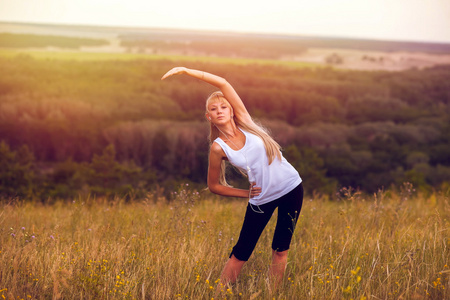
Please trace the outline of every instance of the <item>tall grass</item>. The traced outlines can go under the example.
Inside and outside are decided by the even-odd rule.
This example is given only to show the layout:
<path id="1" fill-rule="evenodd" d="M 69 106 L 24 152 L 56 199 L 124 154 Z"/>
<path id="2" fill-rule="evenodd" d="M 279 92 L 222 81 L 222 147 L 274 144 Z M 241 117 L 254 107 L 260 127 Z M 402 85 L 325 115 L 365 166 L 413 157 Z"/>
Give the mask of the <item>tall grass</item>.
<path id="1" fill-rule="evenodd" d="M 0 297 L 8 299 L 212 299 L 392 299 L 445 299 L 450 297 L 449 237 L 450 207 L 448 195 L 437 193 L 427 196 L 415 195 L 408 185 L 398 191 L 382 191 L 370 197 L 365 197 L 352 190 L 342 189 L 339 200 L 331 201 L 320 197 L 306 198 L 290 250 L 288 266 L 282 286 L 272 295 L 267 284 L 267 272 L 271 257 L 270 245 L 276 218 L 272 219 L 263 234 L 252 256 L 243 269 L 237 283 L 230 288 L 225 287 L 216 295 L 215 290 L 223 266 L 238 236 L 246 205 L 245 201 L 215 198 L 207 193 L 200 195 L 184 186 L 173 194 L 174 200 L 169 202 L 152 194 L 144 201 L 125 202 L 121 199 L 110 201 L 89 198 L 57 202 L 51 205 L 16 201 L 2 205 L 0 216 Z"/>

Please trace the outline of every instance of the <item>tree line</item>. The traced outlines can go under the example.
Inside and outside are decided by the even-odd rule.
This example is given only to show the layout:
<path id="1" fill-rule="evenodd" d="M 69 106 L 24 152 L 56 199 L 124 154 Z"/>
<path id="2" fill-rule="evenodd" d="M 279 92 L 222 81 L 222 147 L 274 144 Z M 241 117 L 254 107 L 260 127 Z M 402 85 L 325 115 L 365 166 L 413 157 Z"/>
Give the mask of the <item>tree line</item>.
<path id="1" fill-rule="evenodd" d="M 425 190 L 448 186 L 450 175 L 450 103 L 450 66 L 399 72 L 380 72 L 346 71 L 329 68 L 311 68 L 272 64 L 244 64 L 158 59 L 147 59 L 128 61 L 39 60 L 25 54 L 12 58 L 1 58 L 0 90 L 1 190 L 2 196 L 72 197 L 81 192 L 101 195 L 132 194 L 142 196 L 154 187 L 168 191 L 179 182 L 188 182 L 199 187 L 205 186 L 208 159 L 207 124 L 204 120 L 204 100 L 214 89 L 203 82 L 180 76 L 161 83 L 160 78 L 171 66 L 180 65 L 206 70 L 224 77 L 233 84 L 253 116 L 269 129 L 282 146 L 285 155 L 300 172 L 310 192 L 333 193 L 338 187 L 349 186 L 371 192 L 407 181 Z M 234 185 L 243 185 L 245 181 L 230 167 L 230 176 Z"/>

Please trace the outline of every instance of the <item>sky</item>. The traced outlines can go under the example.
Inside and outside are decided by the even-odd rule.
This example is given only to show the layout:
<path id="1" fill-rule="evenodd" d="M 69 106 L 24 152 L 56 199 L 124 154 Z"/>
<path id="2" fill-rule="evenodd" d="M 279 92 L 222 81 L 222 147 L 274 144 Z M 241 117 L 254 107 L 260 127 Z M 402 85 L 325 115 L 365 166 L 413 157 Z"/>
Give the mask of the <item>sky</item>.
<path id="1" fill-rule="evenodd" d="M 450 43 L 450 0 L 275 0 L 228 0 L 222 1 L 202 0 L 27 0 L 0 0 L 0 21 L 38 23 L 116 26 L 189 29 L 251 33 L 268 33 L 313 36 L 361 38 L 387 40 L 440 42 Z"/>

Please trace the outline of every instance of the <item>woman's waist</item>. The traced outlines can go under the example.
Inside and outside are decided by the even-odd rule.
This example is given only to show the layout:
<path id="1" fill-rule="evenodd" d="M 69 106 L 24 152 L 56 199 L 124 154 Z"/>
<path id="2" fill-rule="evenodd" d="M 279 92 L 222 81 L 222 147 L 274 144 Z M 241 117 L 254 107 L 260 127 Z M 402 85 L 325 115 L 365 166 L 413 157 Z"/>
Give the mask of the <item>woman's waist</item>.
<path id="1" fill-rule="evenodd" d="M 256 186 L 261 187 L 261 191 L 260 195 L 256 196 L 257 197 L 250 198 L 250 203 L 255 204 L 261 204 L 269 202 L 278 198 L 288 193 L 289 192 L 302 182 L 302 180 L 298 173 L 295 173 L 288 177 L 278 178 L 268 181 L 255 179 Z"/>

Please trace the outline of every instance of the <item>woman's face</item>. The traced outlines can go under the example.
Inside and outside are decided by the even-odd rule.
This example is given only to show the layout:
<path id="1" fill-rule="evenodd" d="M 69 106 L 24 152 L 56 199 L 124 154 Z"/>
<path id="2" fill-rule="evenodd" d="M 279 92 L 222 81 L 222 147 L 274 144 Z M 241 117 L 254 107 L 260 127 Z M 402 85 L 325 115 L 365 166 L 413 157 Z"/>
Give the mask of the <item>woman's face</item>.
<path id="1" fill-rule="evenodd" d="M 211 102 L 208 106 L 208 111 L 206 114 L 206 116 L 210 122 L 216 125 L 222 125 L 228 123 L 231 119 L 232 118 L 231 113 L 231 109 L 229 105 L 225 102 L 223 100 L 221 101 L 217 101 Z"/>

